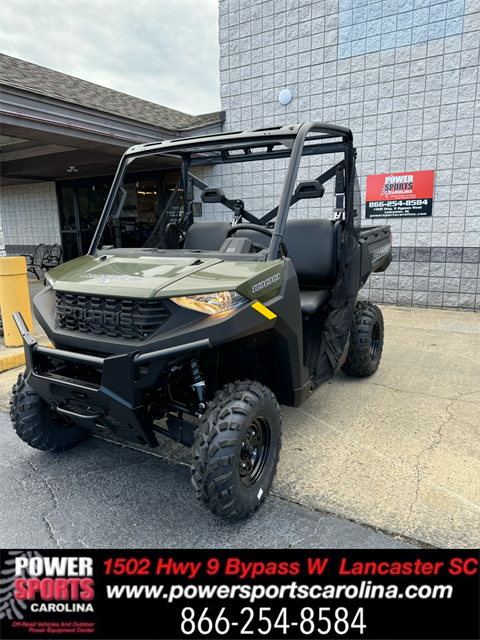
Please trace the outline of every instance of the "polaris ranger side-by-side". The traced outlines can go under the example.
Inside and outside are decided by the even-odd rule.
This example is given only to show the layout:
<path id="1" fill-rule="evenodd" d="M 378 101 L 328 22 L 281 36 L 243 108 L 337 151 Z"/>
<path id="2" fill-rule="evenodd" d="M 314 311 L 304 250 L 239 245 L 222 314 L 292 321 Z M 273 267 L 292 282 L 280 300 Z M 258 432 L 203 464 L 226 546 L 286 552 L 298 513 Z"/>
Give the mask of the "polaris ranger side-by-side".
<path id="1" fill-rule="evenodd" d="M 360 377 L 376 372 L 383 348 L 383 321 L 380 309 L 368 302 L 356 303 L 357 295 L 372 271 L 384 271 L 391 262 L 391 237 L 388 225 L 361 229 L 352 132 L 344 127 L 311 122 L 302 124 L 179 139 L 131 147 L 122 158 L 88 254 L 52 269 L 47 275 L 48 286 L 34 298 L 34 313 L 55 348 L 39 346 L 18 313 L 13 315 L 25 342 L 26 370 L 12 390 L 11 417 L 17 434 L 32 447 L 58 452 L 78 444 L 89 432 L 100 434 L 111 432 L 120 438 L 152 447 L 160 446 L 156 436 L 161 434 L 193 449 L 192 482 L 199 498 L 216 514 L 237 520 L 255 510 L 268 493 L 276 470 L 281 441 L 280 403 L 297 408 L 340 367 L 347 374 Z M 105 230 L 120 217 L 126 193 L 122 183 L 132 161 L 165 154 L 182 159 L 182 178 L 143 248 L 113 248 L 105 245 Z M 248 211 L 245 202 L 225 188 L 211 187 L 198 178 L 196 167 L 279 160 L 288 162 L 283 189 L 277 206 L 269 212 Z M 323 198 L 327 181 L 335 183 L 332 220 L 316 217 L 286 220 L 297 201 Z M 233 213 L 231 221 L 193 223 L 194 189 L 200 190 L 202 202 L 221 204 Z M 301 158 L 328 153 L 336 159 L 330 169 L 308 181 L 296 181 Z"/>

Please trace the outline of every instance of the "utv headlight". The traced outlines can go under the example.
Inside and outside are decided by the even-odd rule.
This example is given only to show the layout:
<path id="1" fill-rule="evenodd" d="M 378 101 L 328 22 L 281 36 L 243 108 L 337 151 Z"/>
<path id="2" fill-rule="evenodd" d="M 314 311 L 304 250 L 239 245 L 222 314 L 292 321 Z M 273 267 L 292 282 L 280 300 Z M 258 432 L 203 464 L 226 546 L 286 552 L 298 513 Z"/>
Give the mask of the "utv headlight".
<path id="1" fill-rule="evenodd" d="M 179 305 L 185 307 L 211 315 L 228 311 L 235 308 L 248 301 L 248 300 L 236 292 L 223 291 L 214 293 L 205 294 L 172 298 L 173 301 Z"/>

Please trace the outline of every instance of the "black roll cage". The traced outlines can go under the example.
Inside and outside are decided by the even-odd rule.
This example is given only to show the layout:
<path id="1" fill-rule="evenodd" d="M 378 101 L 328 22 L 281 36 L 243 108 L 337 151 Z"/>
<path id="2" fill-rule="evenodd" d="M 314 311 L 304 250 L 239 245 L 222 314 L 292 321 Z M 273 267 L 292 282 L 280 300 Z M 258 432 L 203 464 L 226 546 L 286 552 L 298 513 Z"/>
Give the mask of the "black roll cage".
<path id="1" fill-rule="evenodd" d="M 182 175 L 185 195 L 184 202 L 184 217 L 187 229 L 193 222 L 193 187 L 189 198 L 189 187 L 194 184 L 201 189 L 209 186 L 188 172 L 190 167 L 285 158 L 290 158 L 279 205 L 259 219 L 234 201 L 227 199 L 222 203 L 233 211 L 238 212 L 250 223 L 265 225 L 276 217 L 266 260 L 274 260 L 278 257 L 290 206 L 300 199 L 293 193 L 302 156 L 332 153 L 343 153 L 345 158 L 316 179 L 321 183 L 335 177 L 336 212 L 340 213 L 344 210 L 343 199 L 351 197 L 349 187 L 352 177 L 355 152 L 352 131 L 346 127 L 313 121 L 301 124 L 257 129 L 249 131 L 212 134 L 190 138 L 175 139 L 157 143 L 149 143 L 132 147 L 125 153 L 120 162 L 87 255 L 95 255 L 107 222 L 113 212 L 118 192 L 121 188 L 128 165 L 136 159 L 152 155 L 180 156 L 182 160 Z M 342 138 L 341 142 L 323 142 L 338 137 Z M 311 132 L 319 135 L 307 137 Z M 265 147 L 267 151 L 254 151 Z M 280 145 L 284 148 L 276 149 Z"/>

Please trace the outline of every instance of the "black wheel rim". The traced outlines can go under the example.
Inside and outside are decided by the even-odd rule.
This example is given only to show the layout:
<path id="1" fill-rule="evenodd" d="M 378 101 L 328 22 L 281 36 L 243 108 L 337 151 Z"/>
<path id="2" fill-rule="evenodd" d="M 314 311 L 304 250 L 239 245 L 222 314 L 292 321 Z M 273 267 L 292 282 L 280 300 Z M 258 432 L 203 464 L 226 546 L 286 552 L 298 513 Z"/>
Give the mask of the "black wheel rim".
<path id="1" fill-rule="evenodd" d="M 370 343 L 370 356 L 373 361 L 376 357 L 378 352 L 379 346 L 379 338 L 380 334 L 378 324 L 379 323 L 375 322 L 372 328 L 371 338 Z"/>
<path id="2" fill-rule="evenodd" d="M 261 475 L 267 459 L 270 446 L 270 431 L 268 423 L 265 418 L 259 417 L 254 420 L 248 428 L 242 442 L 239 460 L 240 477 L 244 486 L 249 487 L 253 486 L 257 481 Z"/>

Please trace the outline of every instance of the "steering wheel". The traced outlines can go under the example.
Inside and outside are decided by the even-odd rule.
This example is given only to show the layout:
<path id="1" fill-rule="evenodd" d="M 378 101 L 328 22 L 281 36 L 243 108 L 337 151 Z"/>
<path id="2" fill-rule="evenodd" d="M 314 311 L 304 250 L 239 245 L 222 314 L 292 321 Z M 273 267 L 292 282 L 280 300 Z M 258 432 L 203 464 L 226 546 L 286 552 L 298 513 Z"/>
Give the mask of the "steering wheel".
<path id="1" fill-rule="evenodd" d="M 265 227 L 258 225 L 250 223 L 241 223 L 231 227 L 227 232 L 226 237 L 228 238 L 232 236 L 236 231 L 241 230 L 251 230 L 260 232 L 267 236 L 272 237 L 272 231 Z"/>

